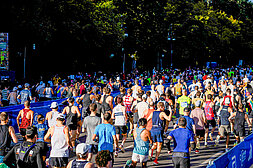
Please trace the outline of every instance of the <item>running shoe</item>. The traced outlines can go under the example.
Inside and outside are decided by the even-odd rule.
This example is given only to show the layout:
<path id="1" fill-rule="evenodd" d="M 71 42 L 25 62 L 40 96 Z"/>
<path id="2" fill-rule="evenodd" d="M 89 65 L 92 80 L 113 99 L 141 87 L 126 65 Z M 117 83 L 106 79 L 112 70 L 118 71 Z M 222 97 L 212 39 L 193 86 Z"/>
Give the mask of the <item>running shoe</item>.
<path id="1" fill-rule="evenodd" d="M 169 153 L 167 154 L 172 155 L 173 152 L 171 150 L 167 152 Z"/>
<path id="2" fill-rule="evenodd" d="M 125 152 L 125 150 L 123 145 L 120 145 L 119 147 L 124 154 Z"/>
<path id="3" fill-rule="evenodd" d="M 206 141 L 204 144 L 206 148 L 208 144 L 207 143 Z"/>
<path id="4" fill-rule="evenodd" d="M 195 151 L 195 155 L 196 154 L 200 153 L 198 149 L 196 149 Z"/>
<path id="5" fill-rule="evenodd" d="M 153 163 L 153 165 L 159 165 L 159 163 L 156 159 Z"/>
<path id="6" fill-rule="evenodd" d="M 196 146 L 198 148 L 200 148 L 200 143 L 201 142 L 197 141 Z"/>
<path id="7" fill-rule="evenodd" d="M 213 133 L 209 133 L 209 137 L 211 141 L 213 141 L 212 134 Z"/>
<path id="8" fill-rule="evenodd" d="M 118 153 L 119 152 L 115 151 L 114 156 L 117 157 L 118 157 Z"/>
<path id="9" fill-rule="evenodd" d="M 132 160 L 128 160 L 124 166 L 123 168 L 130 168 L 131 164 L 132 164 Z"/>
<path id="10" fill-rule="evenodd" d="M 229 148 L 227 148 L 226 147 L 225 152 L 228 152 L 229 150 Z"/>

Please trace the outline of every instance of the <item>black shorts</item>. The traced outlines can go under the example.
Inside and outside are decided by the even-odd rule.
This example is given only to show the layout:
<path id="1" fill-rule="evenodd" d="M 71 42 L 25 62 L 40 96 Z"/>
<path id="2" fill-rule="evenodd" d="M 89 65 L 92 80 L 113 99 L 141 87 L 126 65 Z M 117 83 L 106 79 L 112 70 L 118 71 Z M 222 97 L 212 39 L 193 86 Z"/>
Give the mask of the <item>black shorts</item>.
<path id="1" fill-rule="evenodd" d="M 66 167 L 68 164 L 68 157 L 51 157 L 50 160 L 50 166 L 55 167 Z"/>
<path id="2" fill-rule="evenodd" d="M 41 156 L 46 156 L 48 151 L 49 151 L 49 147 L 48 147 L 46 142 L 36 142 L 36 145 L 40 147 L 41 148 L 40 153 L 41 151 Z"/>
<path id="3" fill-rule="evenodd" d="M 209 124 L 211 124 L 212 128 L 216 127 L 216 123 L 215 119 L 211 120 L 207 120 L 207 122 L 205 126 L 205 128 L 209 128 Z"/>
<path id="4" fill-rule="evenodd" d="M 24 128 L 20 128 L 20 134 L 23 136 L 27 135 L 26 134 L 26 129 Z"/>
<path id="5" fill-rule="evenodd" d="M 190 158 L 186 158 L 176 157 L 172 157 L 172 161 L 174 165 L 174 168 L 183 168 L 181 167 L 186 168 L 190 168 Z"/>
<path id="6" fill-rule="evenodd" d="M 134 113 L 133 114 L 133 123 L 136 124 L 137 124 L 139 119 L 138 112 Z"/>
<path id="7" fill-rule="evenodd" d="M 71 124 L 72 125 L 68 125 L 69 130 L 77 130 L 77 125 Z"/>
<path id="8" fill-rule="evenodd" d="M 196 136 L 204 137 L 205 133 L 205 132 L 204 128 L 203 130 L 196 130 Z"/>
<path id="9" fill-rule="evenodd" d="M 121 134 L 119 133 L 126 134 L 127 134 L 127 126 L 125 125 L 123 126 L 115 126 L 116 132 L 116 134 Z"/>
<path id="10" fill-rule="evenodd" d="M 243 129 L 234 129 L 234 132 L 236 136 L 243 137 L 245 136 L 245 130 Z"/>

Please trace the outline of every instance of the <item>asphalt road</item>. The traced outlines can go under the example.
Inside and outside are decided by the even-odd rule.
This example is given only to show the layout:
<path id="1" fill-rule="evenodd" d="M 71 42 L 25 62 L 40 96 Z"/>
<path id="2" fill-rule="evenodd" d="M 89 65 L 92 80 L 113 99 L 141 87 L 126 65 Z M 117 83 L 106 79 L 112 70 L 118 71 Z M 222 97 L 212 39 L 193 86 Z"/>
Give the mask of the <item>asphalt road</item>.
<path id="1" fill-rule="evenodd" d="M 201 146 L 199 150 L 201 152 L 197 154 L 196 155 L 194 151 L 192 151 L 190 155 L 191 159 L 191 168 L 202 168 L 206 167 L 209 163 L 210 162 L 214 160 L 220 156 L 224 153 L 225 153 L 225 139 L 221 139 L 219 144 L 218 146 L 214 146 L 215 143 L 208 138 L 208 145 L 206 148 L 204 145 L 204 141 L 201 141 Z M 114 167 L 117 168 L 122 168 L 126 162 L 126 161 L 131 159 L 134 145 L 132 137 L 128 137 L 124 147 L 125 147 L 125 153 L 120 152 L 118 156 L 115 160 Z M 173 167 L 173 165 L 171 155 L 167 154 L 167 150 L 164 146 L 158 160 L 159 164 L 158 166 L 153 165 L 153 161 L 148 161 L 147 166 L 150 167 L 169 168 Z M 231 135 L 230 138 L 230 143 L 229 148 L 231 149 L 232 148 L 235 141 L 235 137 Z M 214 134 L 213 139 L 215 139 L 218 133 L 217 127 L 216 130 Z M 81 142 L 83 142 L 85 138 L 82 133 Z M 172 123 L 169 128 L 169 130 L 172 130 Z M 137 167 L 141 167 L 141 165 L 137 163 Z"/>

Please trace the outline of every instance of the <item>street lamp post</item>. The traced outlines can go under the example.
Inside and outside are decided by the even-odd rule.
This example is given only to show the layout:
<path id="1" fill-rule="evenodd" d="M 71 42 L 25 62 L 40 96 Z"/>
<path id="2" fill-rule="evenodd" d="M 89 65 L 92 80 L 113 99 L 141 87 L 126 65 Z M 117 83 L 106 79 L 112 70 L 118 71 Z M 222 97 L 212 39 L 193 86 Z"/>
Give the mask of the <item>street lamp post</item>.
<path id="1" fill-rule="evenodd" d="M 123 58 L 123 75 L 125 72 L 125 55 L 124 48 L 122 46 Z M 128 34 L 126 33 L 125 32 L 124 37 L 128 37 Z"/>
<path id="2" fill-rule="evenodd" d="M 173 55 L 173 46 L 172 41 L 176 40 L 175 39 L 174 37 L 173 39 L 172 28 L 172 23 L 169 28 L 170 31 L 168 33 L 168 39 L 171 43 L 170 50 L 171 50 L 170 55 L 171 53 L 171 69 L 173 65 L 172 59 Z"/>

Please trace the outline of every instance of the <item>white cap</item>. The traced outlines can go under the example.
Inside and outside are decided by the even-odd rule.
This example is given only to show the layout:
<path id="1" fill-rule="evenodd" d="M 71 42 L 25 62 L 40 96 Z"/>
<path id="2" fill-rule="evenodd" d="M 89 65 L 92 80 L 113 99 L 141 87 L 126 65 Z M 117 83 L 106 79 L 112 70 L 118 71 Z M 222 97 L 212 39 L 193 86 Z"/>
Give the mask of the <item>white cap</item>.
<path id="1" fill-rule="evenodd" d="M 50 108 L 54 109 L 58 107 L 58 103 L 56 102 L 52 102 Z"/>
<path id="2" fill-rule="evenodd" d="M 199 100 L 198 100 L 195 102 L 195 106 L 198 107 L 202 106 L 201 105 L 201 101 Z"/>
<path id="3" fill-rule="evenodd" d="M 85 143 L 81 143 L 77 145 L 76 150 L 76 154 L 80 153 L 81 154 L 85 154 L 89 151 L 90 145 L 89 145 Z"/>
<path id="4" fill-rule="evenodd" d="M 117 77 L 116 80 L 120 80 L 120 77 Z"/>
<path id="5" fill-rule="evenodd" d="M 14 86 L 13 91 L 15 91 L 19 88 L 15 87 Z"/>
<path id="6" fill-rule="evenodd" d="M 142 99 L 147 99 L 147 97 L 145 93 L 142 97 Z"/>

